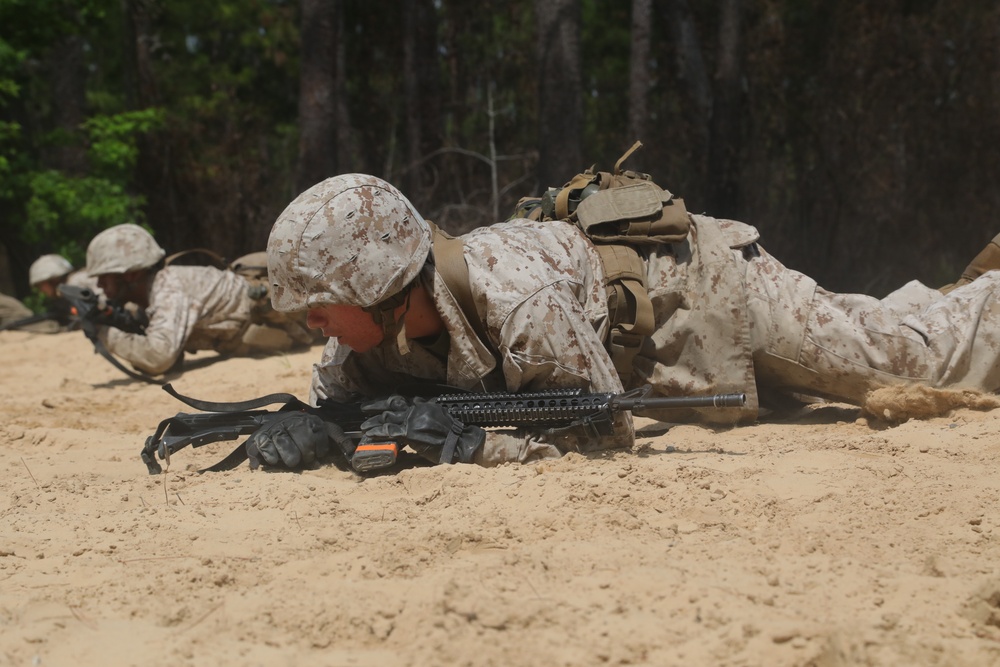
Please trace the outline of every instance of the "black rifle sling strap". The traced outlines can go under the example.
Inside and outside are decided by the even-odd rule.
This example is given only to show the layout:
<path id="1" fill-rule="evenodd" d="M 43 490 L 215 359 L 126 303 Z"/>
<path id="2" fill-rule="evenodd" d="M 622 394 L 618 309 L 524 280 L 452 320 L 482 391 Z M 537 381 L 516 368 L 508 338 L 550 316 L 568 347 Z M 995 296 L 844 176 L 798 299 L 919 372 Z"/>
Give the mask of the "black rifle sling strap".
<path id="1" fill-rule="evenodd" d="M 283 403 L 281 410 L 297 410 L 308 407 L 293 395 L 286 393 L 277 393 L 239 402 L 214 402 L 201 400 L 179 394 L 169 382 L 161 386 L 167 393 L 189 406 L 202 411 L 215 412 L 234 412 L 251 410 L 278 403 Z M 198 473 L 227 471 L 235 468 L 248 459 L 245 441 L 238 445 L 225 457 L 212 465 L 197 471 Z M 144 449 L 142 457 L 152 475 L 161 471 L 155 459 L 156 453 L 155 448 Z M 151 447 L 162 434 L 159 429 L 146 447 Z M 164 459 L 169 463 L 169 449 Z"/>
<path id="2" fill-rule="evenodd" d="M 163 383 L 151 376 L 138 372 L 130 370 L 123 365 L 107 348 L 97 335 L 95 331 L 93 335 L 87 334 L 88 337 L 94 345 L 95 351 L 108 361 L 116 368 L 132 378 L 156 385 L 162 385 Z"/>
<path id="3" fill-rule="evenodd" d="M 433 253 L 435 268 L 458 303 L 460 308 L 482 343 L 491 349 L 484 322 L 475 303 L 471 288 L 469 271 L 464 254 L 464 245 L 461 239 L 453 237 L 429 221 L 433 234 Z"/>

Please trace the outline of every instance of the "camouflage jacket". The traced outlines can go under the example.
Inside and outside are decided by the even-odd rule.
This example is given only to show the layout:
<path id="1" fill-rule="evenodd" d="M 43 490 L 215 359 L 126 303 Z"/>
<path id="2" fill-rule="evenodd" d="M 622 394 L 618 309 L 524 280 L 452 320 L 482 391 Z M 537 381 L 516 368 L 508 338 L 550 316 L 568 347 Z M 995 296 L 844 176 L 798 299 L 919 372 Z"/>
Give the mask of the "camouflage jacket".
<path id="1" fill-rule="evenodd" d="M 746 408 L 671 410 L 649 415 L 665 421 L 707 421 L 732 425 L 754 420 L 759 410 L 758 386 L 862 404 L 869 391 L 886 385 L 916 383 L 938 387 L 967 387 L 985 391 L 1000 390 L 1000 271 L 991 271 L 945 295 L 912 281 L 884 299 L 861 294 L 838 294 L 822 289 L 813 279 L 782 264 L 757 245 L 758 230 L 743 223 L 692 214 L 689 236 L 681 243 L 645 246 L 646 285 L 655 313 L 655 327 L 635 360 L 631 385 L 650 383 L 657 394 L 672 396 L 746 392 Z M 446 357 L 421 349 L 403 358 L 390 342 L 361 357 L 331 342 L 314 372 L 313 397 L 339 396 L 353 391 L 376 396 L 407 377 L 441 381 L 467 388 L 526 390 L 549 387 L 584 387 L 596 391 L 617 391 L 621 384 L 602 342 L 608 327 L 602 267 L 589 240 L 570 224 L 516 221 L 474 231 L 463 237 L 472 293 L 485 320 L 488 347 L 478 342 L 448 289 L 430 267 L 425 269 L 450 336 Z M 556 451 L 530 448 L 543 440 L 529 435 L 516 446 L 502 443 L 487 447 L 484 462 L 530 459 L 593 446 L 565 439 L 555 442 Z M 629 444 L 631 425 L 622 419 L 617 437 L 595 443 L 599 448 Z"/>
<path id="2" fill-rule="evenodd" d="M 210 349 L 225 351 L 228 345 L 238 343 L 240 336 L 249 323 L 251 302 L 247 294 L 247 282 L 235 273 L 210 267 L 192 266 L 167 266 L 156 274 L 150 290 L 149 305 L 146 311 L 149 322 L 144 335 L 129 334 L 116 329 L 102 328 L 100 335 L 108 350 L 132 363 L 137 369 L 150 374 L 163 373 L 173 365 L 183 352 Z"/>
<path id="3" fill-rule="evenodd" d="M 435 352 L 432 346 L 411 345 L 410 354 L 402 355 L 391 340 L 375 349 L 361 356 L 331 340 L 315 370 L 311 398 L 345 399 L 350 394 L 377 396 L 402 383 L 420 379 L 476 390 L 526 391 L 554 387 L 580 387 L 593 391 L 621 391 L 623 387 L 603 342 L 609 325 L 603 267 L 591 242 L 575 227 L 567 223 L 518 220 L 475 230 L 462 237 L 473 296 L 489 337 L 488 348 L 476 336 L 450 291 L 430 264 L 423 272 L 449 334 L 446 350 Z M 657 330 L 644 347 L 633 384 L 653 383 L 661 394 L 749 391 L 753 403 L 746 411 L 727 411 L 726 421 L 753 417 L 756 407 L 745 303 L 740 308 L 741 279 L 731 246 L 747 245 L 757 238 L 756 230 L 745 224 L 695 216 L 691 239 L 675 246 L 659 246 L 646 253 L 649 292 L 657 309 Z M 596 442 L 562 437 L 548 444 L 538 434 L 525 434 L 516 441 L 488 438 L 485 462 L 538 458 L 572 450 L 628 446 L 634 434 L 628 414 L 619 416 L 616 435 Z M 706 411 L 694 417 L 720 418 Z"/>

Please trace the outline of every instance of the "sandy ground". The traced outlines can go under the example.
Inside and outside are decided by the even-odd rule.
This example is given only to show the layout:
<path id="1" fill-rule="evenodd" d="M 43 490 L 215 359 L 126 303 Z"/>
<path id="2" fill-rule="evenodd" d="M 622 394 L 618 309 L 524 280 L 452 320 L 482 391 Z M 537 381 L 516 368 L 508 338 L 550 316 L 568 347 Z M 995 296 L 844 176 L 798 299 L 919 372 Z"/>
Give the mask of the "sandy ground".
<path id="1" fill-rule="evenodd" d="M 165 474 L 150 477 L 138 455 L 159 420 L 188 409 L 158 388 L 127 379 L 98 356 L 79 332 L 54 335 L 0 333 L 0 471 L 0 665 L 818 665 L 1000 665 L 1000 412 L 958 411 L 946 417 L 894 426 L 868 423 L 849 405 L 814 406 L 792 418 L 727 431 L 644 422 L 637 451 L 587 457 L 575 455 L 541 465 L 417 467 L 365 480 L 331 466 L 298 474 L 236 471 L 197 474 L 232 448 L 232 442 L 181 451 Z M 221 360 L 199 355 L 174 383 L 180 392 L 212 400 L 240 400 L 280 390 L 304 396 L 319 347 L 284 357 Z"/>

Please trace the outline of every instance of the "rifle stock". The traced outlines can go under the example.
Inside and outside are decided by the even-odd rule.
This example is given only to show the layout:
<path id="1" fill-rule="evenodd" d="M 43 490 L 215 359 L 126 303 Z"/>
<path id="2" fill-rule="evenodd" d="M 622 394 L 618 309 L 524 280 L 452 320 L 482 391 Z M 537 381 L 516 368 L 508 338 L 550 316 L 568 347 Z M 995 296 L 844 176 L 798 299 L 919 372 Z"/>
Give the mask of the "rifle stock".
<path id="1" fill-rule="evenodd" d="M 580 389 L 550 390 L 514 393 L 448 394 L 429 399 L 443 406 L 451 416 L 465 424 L 485 427 L 516 427 L 541 429 L 548 433 L 558 433 L 577 428 L 585 428 L 595 435 L 611 435 L 613 427 L 613 413 L 624 410 L 634 412 L 677 408 L 712 408 L 743 407 L 747 401 L 744 393 L 720 394 L 701 397 L 650 397 L 651 387 L 647 385 L 631 391 L 620 393 L 587 393 Z M 337 424 L 355 441 L 361 438 L 360 424 L 368 417 L 361 408 L 362 402 L 345 403 L 325 402 L 315 407 L 306 404 L 289 394 L 276 394 L 238 403 L 213 403 L 181 396 L 167 383 L 164 390 L 192 407 L 207 411 L 200 413 L 179 413 L 160 422 L 155 432 L 146 439 L 141 455 L 151 475 L 163 471 L 156 458 L 169 462 L 170 455 L 187 446 L 197 447 L 224 440 L 233 440 L 252 433 L 278 415 L 291 410 L 305 411 Z M 246 458 L 241 446 L 226 459 L 207 470 L 224 470 L 239 464 Z M 355 470 L 367 472 L 373 468 L 370 463 L 351 462 Z M 258 408 L 281 402 L 281 409 L 271 411 Z"/>

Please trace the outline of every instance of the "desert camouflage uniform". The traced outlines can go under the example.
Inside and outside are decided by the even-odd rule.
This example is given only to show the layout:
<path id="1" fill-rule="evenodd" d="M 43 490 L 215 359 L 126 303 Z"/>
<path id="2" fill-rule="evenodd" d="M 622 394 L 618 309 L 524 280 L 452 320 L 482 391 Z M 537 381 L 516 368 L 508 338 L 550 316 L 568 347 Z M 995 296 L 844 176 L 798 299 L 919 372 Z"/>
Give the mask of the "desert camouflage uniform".
<path id="1" fill-rule="evenodd" d="M 4 325 L 34 315 L 31 310 L 17 299 L 0 293 L 0 325 Z"/>
<path id="2" fill-rule="evenodd" d="M 171 368 L 185 351 L 215 350 L 225 354 L 242 354 L 279 351 L 290 348 L 294 343 L 308 343 L 309 339 L 303 326 L 290 322 L 288 327 L 272 327 L 267 323 L 255 322 L 252 313 L 256 302 L 248 294 L 248 281 L 233 272 L 205 266 L 168 266 L 157 272 L 152 284 L 146 314 L 149 320 L 145 335 L 130 334 L 113 328 L 102 328 L 100 336 L 108 350 L 130 362 L 138 369 L 149 374 L 160 374 Z M 308 337 L 303 339 L 300 332 Z"/>
<path id="3" fill-rule="evenodd" d="M 749 399 L 745 409 L 663 411 L 658 417 L 668 421 L 696 420 L 729 423 L 753 421 L 758 409 L 757 384 L 860 403 L 869 389 L 893 383 L 920 382 L 934 386 L 959 385 L 992 391 L 1000 387 L 1000 305 L 996 299 L 1000 272 L 991 273 L 945 297 L 915 282 L 883 300 L 863 295 L 829 293 L 804 274 L 788 269 L 756 245 L 757 229 L 743 223 L 694 215 L 689 238 L 680 244 L 654 246 L 643 253 L 647 263 L 647 288 L 656 312 L 656 329 L 644 344 L 627 387 L 651 383 L 658 394 L 676 396 L 745 391 Z M 312 398 L 343 398 L 353 392 L 376 396 L 401 382 L 418 378 L 474 389 L 530 390 L 548 387 L 582 387 L 597 391 L 619 391 L 623 388 L 602 342 L 608 323 L 601 264 L 589 240 L 568 223 L 515 221 L 473 231 L 463 238 L 471 288 L 497 358 L 481 345 L 441 278 L 428 265 L 423 274 L 450 336 L 439 352 L 418 345 L 403 357 L 392 340 L 361 356 L 331 340 L 314 372 Z M 630 419 L 619 419 L 616 437 L 587 444 L 578 439 L 554 439 L 555 447 L 530 434 L 515 439 L 490 435 L 478 462 L 485 463 L 556 456 L 567 450 L 628 445 L 632 436 Z"/>
<path id="4" fill-rule="evenodd" d="M 98 294 L 103 294 L 103 291 L 98 287 L 97 278 L 88 274 L 85 270 L 81 269 L 74 271 L 68 275 L 65 284 L 76 287 L 85 288 L 93 291 Z"/>

